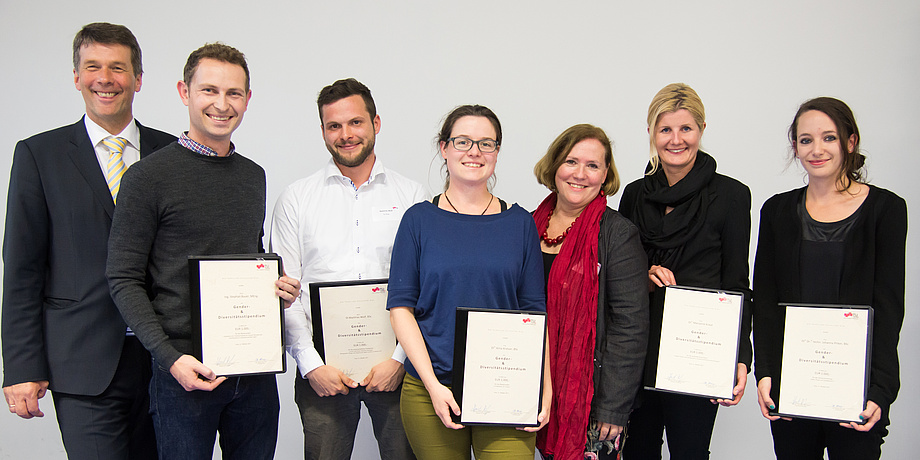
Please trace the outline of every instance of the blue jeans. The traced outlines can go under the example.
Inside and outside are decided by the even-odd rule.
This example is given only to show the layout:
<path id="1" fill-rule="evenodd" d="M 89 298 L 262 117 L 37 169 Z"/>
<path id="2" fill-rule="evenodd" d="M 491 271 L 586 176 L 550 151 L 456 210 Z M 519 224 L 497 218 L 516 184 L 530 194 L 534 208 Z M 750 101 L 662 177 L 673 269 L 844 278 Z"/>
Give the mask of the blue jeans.
<path id="1" fill-rule="evenodd" d="M 304 436 L 304 459 L 309 460 L 347 460 L 351 458 L 355 435 L 360 417 L 362 400 L 365 405 L 371 418 L 381 460 L 411 460 L 415 459 L 403 428 L 399 408 L 399 402 L 401 387 L 392 392 L 367 392 L 364 387 L 350 389 L 348 394 L 325 397 L 318 396 L 307 379 L 301 377 L 299 371 L 295 381 L 295 401 L 301 414 Z"/>
<path id="2" fill-rule="evenodd" d="M 162 369 L 154 360 L 150 389 L 150 409 L 154 422 L 160 459 L 195 459 L 208 460 L 212 459 L 215 434 L 220 433 L 219 443 L 224 459 L 252 460 L 273 458 L 277 440 L 279 407 L 276 379 L 274 375 L 266 375 L 229 378 L 212 391 L 186 391 L 167 370 Z"/>

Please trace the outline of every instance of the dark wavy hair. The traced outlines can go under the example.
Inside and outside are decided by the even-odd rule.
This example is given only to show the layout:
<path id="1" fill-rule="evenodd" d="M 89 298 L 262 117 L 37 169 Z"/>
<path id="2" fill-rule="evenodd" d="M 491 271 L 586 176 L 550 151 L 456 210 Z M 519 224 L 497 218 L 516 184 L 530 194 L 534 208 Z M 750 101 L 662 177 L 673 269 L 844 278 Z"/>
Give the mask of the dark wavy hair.
<path id="1" fill-rule="evenodd" d="M 858 128 L 852 110 L 843 102 L 833 97 L 817 97 L 801 104 L 788 130 L 788 138 L 794 155 L 796 151 L 797 131 L 797 125 L 800 118 L 804 113 L 814 110 L 823 113 L 829 117 L 835 125 L 843 159 L 837 178 L 838 190 L 847 190 L 853 182 L 863 182 L 865 178 L 865 157 L 860 151 L 859 146 L 860 138 Z M 852 151 L 848 148 L 849 139 L 855 135 L 855 141 Z"/>

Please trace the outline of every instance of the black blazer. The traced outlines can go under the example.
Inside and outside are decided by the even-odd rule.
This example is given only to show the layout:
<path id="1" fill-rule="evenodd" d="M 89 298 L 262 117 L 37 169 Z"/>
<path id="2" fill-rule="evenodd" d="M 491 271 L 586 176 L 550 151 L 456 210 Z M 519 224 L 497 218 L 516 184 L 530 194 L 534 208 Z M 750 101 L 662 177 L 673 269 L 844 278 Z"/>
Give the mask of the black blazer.
<path id="1" fill-rule="evenodd" d="M 111 298 L 105 276 L 108 237 L 114 210 L 114 204 L 82 118 L 78 123 L 39 134 L 17 143 L 13 159 L 9 188 L 3 249 L 2 350 L 4 365 L 3 386 L 32 381 L 49 380 L 51 390 L 80 395 L 98 395 L 110 384 L 121 355 L 126 326 Z M 174 136 L 139 124 L 141 158 L 174 141 Z"/>
<path id="2" fill-rule="evenodd" d="M 900 387 L 900 372 L 897 346 L 905 312 L 905 274 L 908 215 L 906 201 L 890 191 L 870 185 L 869 193 L 861 207 L 859 216 L 844 240 L 845 253 L 839 295 L 839 304 L 870 305 L 875 309 L 872 340 L 872 358 L 867 398 L 882 407 L 887 417 L 887 409 L 896 398 Z M 757 381 L 780 374 L 785 312 L 778 304 L 803 302 L 802 284 L 809 277 L 801 271 L 802 222 L 797 212 L 797 206 L 806 191 L 805 187 L 773 196 L 762 206 L 754 275 L 754 338 L 756 362 L 755 373 Z"/>

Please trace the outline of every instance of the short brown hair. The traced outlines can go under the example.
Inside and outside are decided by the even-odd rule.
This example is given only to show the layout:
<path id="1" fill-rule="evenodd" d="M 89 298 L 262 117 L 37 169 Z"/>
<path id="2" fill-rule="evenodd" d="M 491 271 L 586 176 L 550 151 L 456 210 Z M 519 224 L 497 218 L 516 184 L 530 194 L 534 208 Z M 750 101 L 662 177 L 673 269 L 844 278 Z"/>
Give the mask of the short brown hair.
<path id="1" fill-rule="evenodd" d="M 186 85 L 190 85 L 199 64 L 202 59 L 211 59 L 232 64 L 239 65 L 244 71 L 246 76 L 245 89 L 248 94 L 250 87 L 250 75 L 246 59 L 243 53 L 232 47 L 219 42 L 206 44 L 191 53 L 189 56 L 183 72 L 183 79 Z"/>
<path id="2" fill-rule="evenodd" d="M 320 92 L 317 99 L 317 104 L 321 122 L 323 121 L 323 115 L 322 110 L 323 106 L 328 105 L 350 96 L 357 95 L 361 96 L 372 121 L 374 120 L 377 114 L 374 100 L 369 89 L 362 83 L 353 78 L 341 79 L 323 88 Z"/>
<path id="3" fill-rule="evenodd" d="M 126 26 L 102 22 L 86 24 L 75 36 L 73 43 L 73 64 L 75 70 L 79 70 L 81 57 L 80 52 L 83 46 L 88 46 L 94 43 L 109 45 L 121 45 L 129 48 L 131 55 L 131 63 L 133 72 L 135 77 L 143 73 L 141 50 L 135 36 Z"/>
<path id="4" fill-rule="evenodd" d="M 587 139 L 595 139 L 601 143 L 605 151 L 604 159 L 607 170 L 607 174 L 602 187 L 604 194 L 609 196 L 614 194 L 619 190 L 620 180 L 612 155 L 612 144 L 605 132 L 601 128 L 588 124 L 577 124 L 563 131 L 551 144 L 546 153 L 535 165 L 534 172 L 538 182 L 552 191 L 556 191 L 555 182 L 556 173 L 576 144 Z"/>

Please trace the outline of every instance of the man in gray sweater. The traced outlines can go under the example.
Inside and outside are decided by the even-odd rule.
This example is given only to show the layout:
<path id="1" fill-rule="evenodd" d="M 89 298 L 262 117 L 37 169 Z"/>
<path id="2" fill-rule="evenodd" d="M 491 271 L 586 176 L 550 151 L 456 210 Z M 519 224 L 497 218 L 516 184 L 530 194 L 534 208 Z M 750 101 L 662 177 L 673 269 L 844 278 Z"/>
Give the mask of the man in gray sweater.
<path id="1" fill-rule="evenodd" d="M 184 71 L 184 80 L 177 83 L 180 97 L 189 110 L 190 128 L 178 141 L 154 153 L 128 171 L 123 178 L 110 238 L 107 275 L 114 300 L 124 319 L 153 357 L 150 399 L 160 458 L 211 458 L 216 431 L 221 433 L 220 443 L 224 458 L 272 459 L 277 437 L 279 403 L 274 375 L 223 378 L 193 357 L 188 256 L 252 253 L 263 252 L 262 237 L 266 189 L 264 169 L 236 152 L 230 137 L 240 123 L 250 98 L 248 67 L 242 52 L 222 44 L 207 44 L 190 55 Z M 276 293 L 289 305 L 300 293 L 300 281 L 284 276 L 276 282 Z"/>

